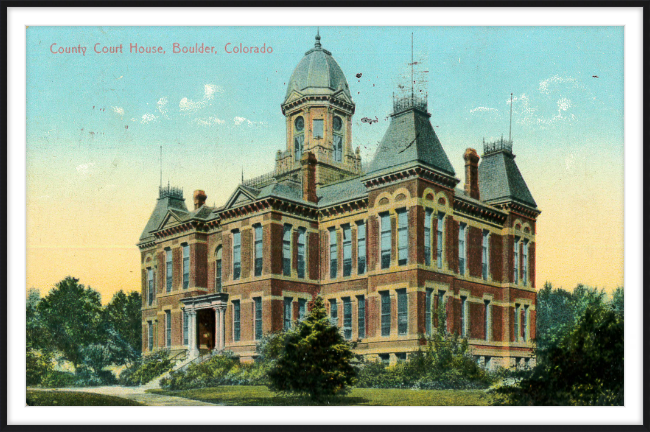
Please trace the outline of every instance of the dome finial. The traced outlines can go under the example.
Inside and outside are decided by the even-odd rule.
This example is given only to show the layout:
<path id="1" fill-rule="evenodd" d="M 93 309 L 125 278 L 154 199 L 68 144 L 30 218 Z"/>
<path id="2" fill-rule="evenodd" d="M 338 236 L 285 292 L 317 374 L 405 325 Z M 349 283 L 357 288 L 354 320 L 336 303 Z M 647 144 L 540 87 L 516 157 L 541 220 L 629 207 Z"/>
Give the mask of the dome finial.
<path id="1" fill-rule="evenodd" d="M 315 43 L 315 48 L 321 48 L 320 38 L 321 39 L 319 32 L 319 27 L 317 27 L 317 34 L 315 38 L 316 42 Z"/>

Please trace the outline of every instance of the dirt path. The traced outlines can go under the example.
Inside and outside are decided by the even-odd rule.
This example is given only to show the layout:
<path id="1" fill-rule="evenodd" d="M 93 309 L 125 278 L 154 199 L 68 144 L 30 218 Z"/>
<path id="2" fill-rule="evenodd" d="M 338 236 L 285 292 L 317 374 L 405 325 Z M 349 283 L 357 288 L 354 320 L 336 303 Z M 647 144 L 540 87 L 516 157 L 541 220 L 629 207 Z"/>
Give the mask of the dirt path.
<path id="1" fill-rule="evenodd" d="M 85 392 L 120 397 L 140 402 L 148 406 L 216 406 L 209 403 L 179 397 L 147 393 L 145 388 L 139 387 L 105 386 L 101 387 L 85 387 L 63 388 L 33 388 L 33 390 L 54 391 L 64 391 Z"/>

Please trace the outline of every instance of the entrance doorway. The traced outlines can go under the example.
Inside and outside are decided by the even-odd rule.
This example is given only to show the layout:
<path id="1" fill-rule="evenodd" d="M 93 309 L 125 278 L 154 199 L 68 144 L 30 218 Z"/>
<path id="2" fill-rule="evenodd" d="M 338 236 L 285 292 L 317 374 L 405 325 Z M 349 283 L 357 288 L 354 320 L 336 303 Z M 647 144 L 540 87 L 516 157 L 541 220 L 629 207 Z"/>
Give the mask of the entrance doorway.
<path id="1" fill-rule="evenodd" d="M 206 350 L 211 351 L 215 348 L 215 310 L 210 308 L 211 309 L 205 309 L 197 310 L 198 347 L 200 351 Z"/>

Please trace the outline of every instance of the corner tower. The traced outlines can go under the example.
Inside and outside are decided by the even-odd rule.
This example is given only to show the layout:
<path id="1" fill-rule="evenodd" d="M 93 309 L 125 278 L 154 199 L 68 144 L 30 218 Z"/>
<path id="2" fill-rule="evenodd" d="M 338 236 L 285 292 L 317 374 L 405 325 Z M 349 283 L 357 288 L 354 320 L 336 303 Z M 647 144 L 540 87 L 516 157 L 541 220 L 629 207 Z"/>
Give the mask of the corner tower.
<path id="1" fill-rule="evenodd" d="M 317 33 L 314 47 L 306 53 L 295 69 L 289 81 L 285 99 L 281 106 L 282 112 L 286 119 L 286 151 L 278 151 L 276 159 L 276 178 L 293 177 L 298 180 L 301 156 L 309 151 L 314 154 L 316 160 L 315 179 L 317 187 L 343 179 L 359 176 L 361 167 L 359 150 L 353 150 L 351 127 L 355 107 L 347 81 L 340 67 L 330 52 L 321 46 L 319 33 Z"/>

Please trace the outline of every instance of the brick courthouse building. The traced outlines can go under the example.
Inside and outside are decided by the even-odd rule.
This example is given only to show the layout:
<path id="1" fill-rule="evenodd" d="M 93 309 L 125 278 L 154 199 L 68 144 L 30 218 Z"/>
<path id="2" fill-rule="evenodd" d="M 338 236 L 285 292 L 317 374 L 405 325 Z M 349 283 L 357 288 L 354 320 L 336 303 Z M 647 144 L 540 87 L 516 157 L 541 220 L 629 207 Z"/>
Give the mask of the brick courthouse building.
<path id="1" fill-rule="evenodd" d="M 463 154 L 466 182 L 460 189 L 452 166 L 430 122 L 426 99 L 412 96 L 395 99 L 389 126 L 372 161 L 362 169 L 359 150 L 353 150 L 351 127 L 355 106 L 343 71 L 317 36 L 315 47 L 307 52 L 292 74 L 281 110 L 286 118 L 286 150 L 277 152 L 274 172 L 241 183 L 222 208 L 208 207 L 204 191 L 194 191 L 194 209 L 187 209 L 181 189 L 164 187 L 138 244 L 141 252 L 143 352 L 165 348 L 195 356 L 208 350 L 230 349 L 246 360 L 254 359 L 256 342 L 265 334 L 287 328 L 307 313 L 307 303 L 320 293 L 331 317 L 347 339 L 359 341 L 356 352 L 393 363 L 422 346 L 422 337 L 442 325 L 468 339 L 473 354 L 485 367 L 529 364 L 535 335 L 535 226 L 539 211 L 514 160 L 511 141 L 484 142 L 482 158 L 470 147 Z M 439 306 L 446 311 L 446 322 L 439 322 L 435 311 Z"/>

